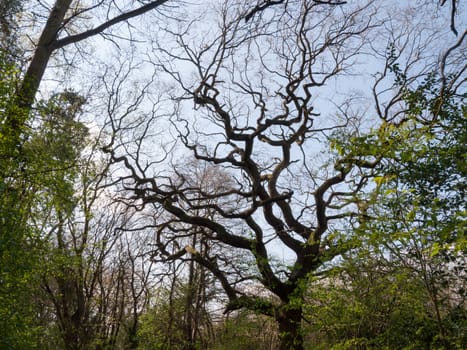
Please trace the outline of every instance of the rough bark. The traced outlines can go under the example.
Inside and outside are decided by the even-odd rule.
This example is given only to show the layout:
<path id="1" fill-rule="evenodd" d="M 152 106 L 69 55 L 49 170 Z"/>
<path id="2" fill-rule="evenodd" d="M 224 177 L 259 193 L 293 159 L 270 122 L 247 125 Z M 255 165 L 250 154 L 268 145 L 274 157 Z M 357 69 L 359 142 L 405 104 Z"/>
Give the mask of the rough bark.
<path id="1" fill-rule="evenodd" d="M 302 310 L 298 307 L 294 307 L 287 305 L 278 312 L 276 317 L 279 327 L 279 333 L 280 345 L 279 350 L 303 350 L 303 339 L 301 331 Z"/>

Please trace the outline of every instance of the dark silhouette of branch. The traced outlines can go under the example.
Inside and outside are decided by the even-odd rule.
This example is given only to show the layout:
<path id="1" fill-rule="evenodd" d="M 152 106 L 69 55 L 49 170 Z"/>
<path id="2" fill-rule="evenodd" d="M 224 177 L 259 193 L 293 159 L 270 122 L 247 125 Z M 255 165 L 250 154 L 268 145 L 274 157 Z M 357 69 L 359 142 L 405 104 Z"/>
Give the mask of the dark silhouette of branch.
<path id="1" fill-rule="evenodd" d="M 457 36 L 458 34 L 458 32 L 455 26 L 455 16 L 457 8 L 457 1 L 459 0 L 451 0 L 451 9 L 450 24 L 450 28 L 453 33 Z M 445 5 L 447 0 L 441 0 L 440 2 L 440 6 L 444 6 Z"/>
<path id="2" fill-rule="evenodd" d="M 249 21 L 256 14 L 263 11 L 269 7 L 288 2 L 285 0 L 266 0 L 263 2 L 257 4 L 245 17 L 245 21 Z M 346 3 L 346 1 L 334 1 L 330 0 L 328 1 L 318 0 L 314 0 L 315 3 L 329 5 L 341 5 Z"/>
<path id="3" fill-rule="evenodd" d="M 67 45 L 81 41 L 90 37 L 101 33 L 108 28 L 114 25 L 138 16 L 152 10 L 168 1 L 169 0 L 158 0 L 149 3 L 139 8 L 122 14 L 94 28 L 84 32 L 57 40 L 52 44 L 52 48 L 55 49 L 61 48 Z"/>

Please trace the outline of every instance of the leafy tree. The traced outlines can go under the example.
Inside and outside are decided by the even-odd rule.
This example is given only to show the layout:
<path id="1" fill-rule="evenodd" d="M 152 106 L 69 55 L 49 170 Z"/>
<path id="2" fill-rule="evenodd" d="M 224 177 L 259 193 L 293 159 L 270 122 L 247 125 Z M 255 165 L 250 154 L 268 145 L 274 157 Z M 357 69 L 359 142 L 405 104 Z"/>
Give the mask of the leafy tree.
<path id="1" fill-rule="evenodd" d="M 423 349 L 429 347 L 433 336 L 436 332 L 436 323 L 433 318 L 427 317 L 426 306 L 427 295 L 422 282 L 407 269 L 393 261 L 389 262 L 376 256 L 374 252 L 362 251 L 346 260 L 344 264 L 310 288 L 305 318 L 309 318 L 307 342 L 311 348 L 324 349 Z"/>
<path id="2" fill-rule="evenodd" d="M 422 127 L 404 126 L 391 133 L 391 138 L 398 143 L 396 154 L 388 168 L 389 172 L 382 181 L 380 190 L 384 191 L 383 207 L 375 212 L 378 217 L 384 215 L 384 220 L 374 222 L 370 227 L 373 232 L 389 232 L 392 239 L 382 244 L 400 263 L 414 272 L 423 284 L 431 307 L 431 316 L 436 322 L 438 330 L 437 334 L 440 344 L 446 348 L 453 348 L 461 340 L 457 329 L 465 316 L 465 277 L 462 272 L 466 268 L 463 254 L 466 246 L 465 227 L 465 191 L 466 167 L 461 160 L 466 153 L 465 142 L 466 138 L 465 107 L 456 103 L 454 99 L 447 97 L 436 120 L 431 125 Z M 432 108 L 434 100 L 426 101 L 426 95 L 416 91 L 422 104 L 428 103 L 427 108 Z M 463 315 L 453 323 L 450 319 L 456 309 Z M 419 102 L 410 100 L 412 110 L 418 115 Z M 415 96 L 411 93 L 407 93 L 409 100 Z M 452 344 L 446 339 L 452 339 Z"/>
<path id="3" fill-rule="evenodd" d="M 20 12 L 23 6 L 24 0 L 11 0 L 9 1 L 2 1 L 0 4 L 0 49 L 4 55 L 5 54 L 8 59 L 14 59 L 18 53 L 15 41 L 16 35 L 17 30 L 15 20 L 15 15 Z"/>
<path id="4" fill-rule="evenodd" d="M 107 18 L 98 25 L 90 29 L 82 30 L 77 33 L 73 30 L 68 30 L 81 20 L 83 14 L 107 6 L 108 13 L 112 13 L 118 7 L 112 2 L 103 1 L 97 5 L 89 5 L 88 7 L 72 6 L 72 0 L 56 0 L 50 12 L 46 15 L 47 20 L 41 32 L 29 65 L 21 81 L 10 106 L 11 110 L 7 114 L 4 122 L 12 132 L 13 143 L 20 144 L 21 130 L 28 121 L 30 111 L 35 101 L 35 97 L 48 64 L 53 54 L 58 50 L 102 33 L 109 28 L 115 25 L 139 16 L 164 4 L 167 0 L 152 1 L 122 13 L 117 9 L 118 15 L 112 18 Z M 15 2 L 5 8 L 5 12 L 17 7 Z M 14 109 L 21 109 L 23 113 L 16 113 Z"/>
<path id="5" fill-rule="evenodd" d="M 424 316 L 414 323 L 415 328 L 406 326 L 401 334 L 410 330 L 405 338 L 407 344 L 409 339 L 418 340 L 412 347 L 419 348 L 434 346 L 448 349 L 465 347 L 464 327 L 466 315 L 465 306 L 465 261 L 464 256 L 466 244 L 465 231 L 465 190 L 466 168 L 462 160 L 466 152 L 466 109 L 459 89 L 462 71 L 447 75 L 443 72 L 426 74 L 423 80 L 411 86 L 395 60 L 390 68 L 396 77 L 396 87 L 401 87 L 404 109 L 399 120 L 385 123 L 373 133 L 358 137 L 347 136 L 339 139 L 345 143 L 337 143 L 340 152 L 359 155 L 378 155 L 381 159 L 378 176 L 374 177 L 375 189 L 370 195 L 358 200 L 365 205 L 365 216 L 359 227 L 354 229 L 364 247 L 372 247 L 357 257 L 370 261 L 376 257 L 380 268 L 387 267 L 392 271 L 389 275 L 394 281 L 400 280 L 400 276 L 407 276 L 412 285 L 400 286 L 403 294 L 411 299 L 410 305 L 422 305 L 415 314 Z M 463 38 L 441 58 L 444 63 Z M 390 347 L 402 348 L 409 345 L 391 343 Z M 398 320 L 403 325 L 408 315 Z M 412 293 L 412 286 L 418 286 Z"/>
<path id="6" fill-rule="evenodd" d="M 13 137 L 14 133 L 9 128 L 6 122 L 7 117 L 7 111 L 11 111 L 10 106 L 11 98 L 15 93 L 17 79 L 17 68 L 1 54 L 0 59 L 0 347 L 6 349 L 21 348 L 28 349 L 34 347 L 37 330 L 36 315 L 37 311 L 31 300 L 37 290 L 38 282 L 35 275 L 37 267 L 38 255 L 35 245 L 37 238 L 36 232 L 31 229 L 28 224 L 29 214 L 35 196 L 22 162 L 22 154 L 18 152 Z"/>
<path id="7" fill-rule="evenodd" d="M 95 28 L 68 35 L 68 29 L 81 19 L 83 14 L 106 5 L 115 10 L 114 2 L 104 2 L 84 8 L 80 6 L 71 6 L 72 0 L 57 0 L 52 8 L 33 53 L 29 67 L 20 79 L 14 62 L 16 58 L 11 44 L 19 33 L 14 25 L 15 15 L 21 8 L 23 1 L 2 1 L 0 7 L 0 17 L 2 48 L 0 63 L 1 68 L 0 149 L 0 196 L 1 238 L 2 292 L 2 329 L 6 335 L 1 337 L 7 348 L 16 347 L 15 341 L 20 342 L 19 348 L 32 347 L 34 342 L 34 326 L 32 322 L 39 311 L 32 309 L 37 305 L 30 298 L 38 292 L 38 281 L 35 276 L 42 275 L 43 270 L 38 265 L 40 255 L 36 250 L 40 233 L 31 226 L 31 212 L 37 209 L 47 211 L 46 207 L 55 206 L 59 222 L 63 225 L 63 216 L 69 216 L 75 204 L 73 178 L 76 174 L 76 140 L 81 139 L 83 130 L 70 118 L 56 114 L 60 108 L 56 102 L 69 102 L 69 109 L 79 105 L 79 101 L 71 101 L 72 93 L 58 94 L 47 105 L 37 106 L 44 113 L 40 116 L 32 110 L 35 97 L 47 65 L 53 53 L 62 48 L 98 34 L 116 24 L 140 15 L 161 5 L 166 1 L 154 1 L 107 19 Z M 68 128 L 72 128 L 77 134 L 70 136 Z M 40 130 L 33 131 L 40 124 Z M 39 117 L 47 117 L 43 122 Z"/>
<path id="8" fill-rule="evenodd" d="M 99 156 L 98 141 L 90 137 L 88 128 L 80 121 L 85 100 L 82 96 L 71 91 L 65 91 L 37 104 L 41 122 L 24 147 L 31 154 L 42 154 L 36 161 L 29 160 L 27 164 L 35 166 L 34 170 L 41 175 L 37 191 L 39 200 L 34 208 L 31 224 L 39 231 L 46 247 L 41 257 L 42 267 L 38 273 L 41 278 L 42 295 L 36 302 L 42 304 L 48 317 L 45 328 L 55 330 L 54 338 L 47 343 L 66 349 L 96 349 L 120 347 L 135 348 L 134 341 L 139 314 L 147 301 L 146 292 L 151 263 L 142 268 L 138 267 L 144 240 L 136 245 L 136 238 L 129 239 L 121 230 L 131 218 L 131 213 L 122 211 L 106 192 L 107 161 Z"/>

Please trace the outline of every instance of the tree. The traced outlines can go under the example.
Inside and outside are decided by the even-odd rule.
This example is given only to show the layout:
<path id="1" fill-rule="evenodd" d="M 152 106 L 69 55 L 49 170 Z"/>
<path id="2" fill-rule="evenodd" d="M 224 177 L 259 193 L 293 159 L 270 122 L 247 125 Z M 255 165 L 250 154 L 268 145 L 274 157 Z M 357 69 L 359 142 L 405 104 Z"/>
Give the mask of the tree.
<path id="1" fill-rule="evenodd" d="M 404 124 L 394 129 L 386 136 L 397 144 L 395 153 L 388 159 L 387 172 L 381 180 L 380 188 L 385 194 L 374 213 L 379 219 L 383 214 L 386 219 L 376 221 L 370 226 L 372 231 L 379 230 L 394 234 L 397 239 L 384 243 L 384 249 L 390 252 L 405 268 L 410 269 L 424 286 L 432 311 L 431 315 L 437 324 L 437 344 L 445 348 L 462 347 L 458 331 L 460 319 L 465 318 L 465 277 L 462 273 L 465 269 L 465 260 L 462 253 L 467 245 L 464 231 L 465 201 L 465 180 L 467 176 L 465 165 L 459 161 L 465 153 L 466 126 L 465 121 L 465 106 L 460 102 L 461 96 L 457 94 L 455 81 L 448 81 L 446 87 L 438 75 L 432 74 L 415 90 L 407 90 L 405 95 L 408 105 L 409 114 L 408 119 Z M 454 321 L 450 318 L 454 315 L 461 318 Z M 454 74 L 450 79 L 458 79 Z"/>
<path id="2" fill-rule="evenodd" d="M 183 94 L 174 99 L 176 112 L 184 100 L 192 100 L 198 122 L 191 121 L 181 113 L 173 113 L 172 120 L 182 144 L 202 164 L 210 164 L 224 178 L 222 186 L 204 186 L 190 180 L 190 176 L 183 171 L 183 165 L 172 167 L 177 175 L 156 173 L 144 142 L 150 142 L 152 129 L 157 118 L 157 112 L 135 119 L 128 114 L 110 116 L 111 133 L 114 137 L 106 148 L 117 164 L 122 164 L 129 172 L 120 179 L 130 204 L 149 214 L 161 210 L 169 214 L 150 223 L 161 228 L 161 242 L 178 246 L 175 257 L 193 260 L 210 271 L 222 286 L 228 298 L 226 308 L 228 312 L 244 308 L 273 317 L 279 324 L 280 349 L 303 349 L 301 327 L 304 296 L 308 276 L 347 249 L 328 236 L 335 222 L 358 214 L 349 199 L 365 185 L 366 177 L 353 172 L 346 159 L 333 159 L 331 164 L 312 165 L 312 138 L 340 126 L 314 125 L 318 115 L 312 108 L 312 92 L 343 70 L 362 45 L 363 35 L 372 25 L 373 10 L 370 5 L 350 9 L 343 16 L 336 8 L 324 7 L 312 2 L 301 2 L 289 7 L 286 12 L 251 25 L 245 22 L 245 13 L 230 4 L 222 7 L 220 29 L 211 42 L 208 34 L 196 47 L 192 46 L 191 23 L 179 33 L 167 32 L 180 47 L 169 47 L 159 44 L 161 57 L 153 59 L 155 66 L 179 83 Z M 221 249 L 202 254 L 192 247 L 184 247 L 178 240 L 182 232 L 175 228 L 175 221 L 188 225 Z M 198 77 L 185 80 L 175 64 L 179 61 L 192 64 Z M 279 245 L 289 252 L 290 260 L 285 262 L 275 259 L 271 244 Z M 362 160 L 358 165 L 371 171 L 374 162 Z M 249 64 L 253 57 L 257 57 L 259 65 Z"/>
<path id="3" fill-rule="evenodd" d="M 37 234 L 28 224 L 29 212 L 35 200 L 35 195 L 31 188 L 30 179 L 23 176 L 21 171 L 23 164 L 19 160 L 11 137 L 12 133 L 5 122 L 10 105 L 10 98 L 14 96 L 17 80 L 18 68 L 0 52 L 0 348 L 33 348 L 39 330 L 35 316 L 37 312 L 36 305 L 30 302 L 38 288 L 38 281 L 35 275 L 38 267 Z"/>
<path id="4" fill-rule="evenodd" d="M 99 141 L 89 138 L 88 128 L 80 121 L 85 98 L 71 91 L 65 91 L 38 103 L 35 112 L 36 130 L 29 133 L 22 143 L 20 162 L 11 156 L 14 145 L 2 135 L 2 147 L 8 151 L 2 159 L 1 214 L 0 258 L 2 263 L 0 292 L 2 332 L 1 346 L 7 348 L 54 348 L 59 345 L 67 349 L 98 349 L 122 344 L 135 348 L 136 325 L 147 301 L 151 264 L 141 261 L 147 250 L 144 239 L 138 244 L 136 237 L 130 239 L 120 230 L 131 220 L 131 213 L 120 208 L 107 190 L 106 173 L 108 164 L 98 150 Z M 2 80 L 6 89 L 8 81 Z"/>
<path id="5" fill-rule="evenodd" d="M 25 73 L 15 97 L 11 109 L 7 114 L 8 116 L 5 122 L 11 130 L 16 134 L 12 136 L 18 146 L 21 132 L 28 120 L 29 113 L 33 105 L 35 97 L 49 61 L 54 52 L 65 47 L 79 42 L 102 33 L 107 29 L 115 25 L 139 16 L 164 4 L 168 0 L 162 0 L 152 1 L 137 8 L 125 11 L 105 20 L 100 24 L 90 29 L 74 33 L 75 22 L 79 22 L 85 13 L 88 15 L 93 10 L 108 6 L 108 14 L 114 12 L 114 5 L 112 1 L 109 2 L 103 1 L 96 5 L 91 5 L 87 7 L 82 7 L 79 3 L 72 7 L 72 0 L 56 0 L 48 16 L 47 20 L 36 45 L 28 68 Z"/>
<path id="6" fill-rule="evenodd" d="M 57 329 L 53 343 L 69 350 L 88 349 L 99 349 L 120 346 L 135 348 L 136 327 L 139 315 L 147 302 L 148 285 L 151 263 L 142 263 L 141 256 L 145 255 L 144 241 L 138 243 L 136 238 L 129 238 L 122 230 L 131 219 L 131 213 L 123 211 L 115 202 L 107 188 L 106 179 L 108 163 L 98 150 L 99 140 L 90 139 L 88 128 L 79 120 L 86 99 L 71 91 L 64 91 L 37 105 L 43 120 L 24 147 L 28 154 L 42 154 L 36 162 L 28 161 L 29 166 L 36 164 L 36 170 L 42 174 L 37 194 L 40 199 L 31 216 L 32 223 L 41 236 L 45 249 L 41 254 L 42 268 L 38 271 L 43 292 L 36 302 L 44 305 L 43 313 L 49 316 L 44 326 L 49 330 Z M 105 205 L 105 211 L 98 208 Z"/>
<path id="7" fill-rule="evenodd" d="M 167 27 L 163 36 L 155 38 L 152 62 L 160 80 L 168 82 L 168 98 L 173 104 L 172 111 L 159 95 L 156 103 L 145 87 L 130 108 L 120 114 L 109 106 L 109 132 L 113 137 L 105 148 L 118 166 L 123 166 L 128 172 L 117 177 L 128 204 L 153 217 L 146 225 L 158 228 L 159 250 L 168 257 L 193 260 L 210 271 L 226 292 L 226 312 L 245 308 L 274 318 L 279 325 L 280 349 L 303 349 L 301 328 L 305 295 L 309 275 L 321 273 L 344 254 L 356 249 L 362 243 L 357 230 L 350 234 L 348 227 L 363 228 L 370 215 L 367 201 L 374 198 L 371 179 L 379 174 L 391 150 L 374 132 L 359 126 L 360 120 L 352 112 L 352 100 L 338 105 L 340 121 L 319 118 L 317 91 L 332 82 L 338 87 L 340 74 L 350 72 L 359 52 L 363 52 L 376 17 L 372 3 L 359 7 L 331 7 L 308 1 L 289 2 L 285 8 L 271 7 L 254 21 L 245 21 L 252 8 L 230 4 L 220 7 L 217 33 L 212 27 L 198 36 L 196 21 L 178 24 L 177 30 Z M 413 40 L 393 31 L 388 34 L 388 50 L 376 54 L 394 64 L 391 43 L 401 44 L 404 48 L 401 58 L 406 59 L 404 85 L 395 88 L 385 106 L 375 88 L 376 110 L 382 121 L 376 124 L 381 133 L 404 119 L 407 111 L 399 107 L 406 95 L 406 87 L 415 82 L 428 70 L 431 62 L 423 60 L 435 36 L 430 33 L 432 41 L 418 47 L 424 37 L 418 32 Z M 177 163 L 179 145 L 189 150 L 197 162 L 211 166 L 222 180 L 222 187 L 212 178 L 209 187 L 193 181 L 191 172 L 184 171 L 185 165 Z M 165 112 L 178 139 L 168 141 L 161 150 L 151 151 L 158 124 L 163 122 Z M 202 253 L 183 242 L 191 232 L 198 232 L 217 249 Z M 357 125 L 353 135 L 344 135 L 350 148 L 339 146 L 332 133 Z M 132 115 L 138 104 L 145 105 L 145 97 L 154 107 L 145 114 Z M 312 149 L 325 148 L 334 143 L 335 152 L 329 152 L 326 160 L 320 161 L 320 154 Z M 389 72 L 386 68 L 375 80 L 383 86 Z M 288 252 L 281 257 L 277 257 L 277 249 Z M 384 22 L 386 28 L 396 25 L 389 20 Z M 421 70 L 409 76 L 414 65 Z M 170 164 L 173 170 L 165 170 L 163 164 Z M 163 251 L 168 246 L 176 249 Z"/>
<path id="8" fill-rule="evenodd" d="M 10 58 L 14 57 L 17 55 L 15 42 L 17 29 L 14 17 L 22 8 L 24 0 L 13 0 L 9 1 L 2 1 L 0 4 L 0 50 Z"/>
<path id="9" fill-rule="evenodd" d="M 42 254 L 36 251 L 42 246 L 35 240 L 41 235 L 31 225 L 32 218 L 30 213 L 40 200 L 36 193 L 43 194 L 45 189 L 52 184 L 42 182 L 40 176 L 54 170 L 51 166 L 58 166 L 56 173 L 62 174 L 64 164 L 59 164 L 61 159 L 54 159 L 52 163 L 48 163 L 48 159 L 38 157 L 33 148 L 28 150 L 28 140 L 34 133 L 34 127 L 41 124 L 32 108 L 38 88 L 49 60 L 56 50 L 99 34 L 114 25 L 135 17 L 162 5 L 166 1 L 155 1 L 116 15 L 103 21 L 101 25 L 75 33 L 74 26 L 93 11 L 101 9 L 107 4 L 109 16 L 114 11 L 119 12 L 113 1 L 103 2 L 83 8 L 79 2 L 74 7 L 71 0 L 57 0 L 49 14 L 47 22 L 41 34 L 28 69 L 22 77 L 19 73 L 21 68 L 10 43 L 20 34 L 14 25 L 15 15 L 26 1 L 2 1 L 0 6 L 1 48 L 0 58 L 2 99 L 0 113 L 0 211 L 2 219 L 0 237 L 1 244 L 2 282 L 1 292 L 2 306 L 2 340 L 7 348 L 13 347 L 28 348 L 33 346 L 35 335 L 34 315 L 38 311 L 33 309 L 37 304 L 32 303 L 30 298 L 36 293 L 38 285 L 35 275 L 41 275 L 38 263 Z M 65 185 L 67 192 L 58 194 L 63 188 L 54 188 L 56 194 L 64 197 L 71 194 L 72 185 L 57 181 L 55 185 Z M 62 149 L 67 150 L 69 145 L 61 144 Z M 66 142 L 67 138 L 61 138 L 59 142 Z M 45 207 L 51 203 L 42 203 Z M 61 208 L 66 211 L 70 208 Z"/>
<path id="10" fill-rule="evenodd" d="M 256 6 L 251 9 L 245 16 L 245 20 L 248 21 L 256 15 L 260 14 L 267 9 L 273 6 L 281 5 L 286 6 L 290 3 L 286 0 L 259 0 Z M 450 28 L 452 32 L 456 35 L 458 35 L 455 22 L 455 18 L 458 11 L 457 8 L 460 0 L 449 0 L 450 10 Z M 347 1 L 337 0 L 313 0 L 315 3 L 334 6 L 339 5 L 343 5 L 347 3 Z M 427 5 L 432 5 L 433 2 L 438 2 L 441 7 L 444 7 L 448 1 L 446 0 L 441 0 L 437 1 L 429 0 Z"/>
<path id="11" fill-rule="evenodd" d="M 160 218 L 156 218 L 152 226 L 156 229 L 155 242 L 155 248 L 151 260 L 159 264 L 161 271 L 169 270 L 165 273 L 160 272 L 162 276 L 161 282 L 167 290 L 159 290 L 153 308 L 146 315 L 142 332 L 143 343 L 150 347 L 152 341 L 165 350 L 178 346 L 184 349 L 208 348 L 214 341 L 213 325 L 216 315 L 212 315 L 215 304 L 220 299 L 215 297 L 219 289 L 215 284 L 212 274 L 204 267 L 197 264 L 192 258 L 180 256 L 180 246 L 185 246 L 190 250 L 198 252 L 202 256 L 208 256 L 219 252 L 219 247 L 213 244 L 204 235 L 201 228 L 192 228 L 168 217 L 164 226 L 157 225 Z M 174 173 L 174 178 L 184 177 L 195 186 L 216 191 L 225 185 L 226 176 L 213 167 L 207 166 L 196 161 L 189 161 L 185 159 L 184 166 Z M 174 232 L 174 240 L 166 239 L 166 231 Z M 151 326 L 158 328 L 157 336 L 148 337 L 149 333 L 153 333 Z"/>
<path id="12" fill-rule="evenodd" d="M 43 234 L 44 243 L 48 249 L 44 253 L 43 259 L 45 267 L 40 273 L 45 291 L 51 298 L 54 308 L 54 313 L 58 320 L 59 329 L 67 349 L 81 349 L 79 342 L 83 335 L 82 326 L 85 310 L 85 299 L 82 276 L 83 262 L 81 253 L 87 243 L 88 231 L 80 236 L 75 217 L 72 221 L 77 206 L 80 200 L 75 189 L 80 172 L 82 153 L 88 142 L 88 129 L 78 119 L 86 100 L 71 90 L 52 96 L 48 101 L 40 102 L 38 108 L 42 120 L 36 132 L 24 146 L 25 150 L 31 154 L 42 154 L 36 163 L 30 160 L 26 163 L 37 166 L 27 170 L 41 173 L 41 182 L 37 188 L 41 199 L 32 218 L 34 224 L 38 226 L 37 230 Z M 90 341 L 90 334 L 84 334 L 85 339 Z M 84 184 L 85 192 L 89 190 Z"/>
<path id="13" fill-rule="evenodd" d="M 359 258 L 369 260 L 377 257 L 380 266 L 395 271 L 390 275 L 397 281 L 400 275 L 410 279 L 417 286 L 415 295 L 406 287 L 406 295 L 413 299 L 412 305 L 423 301 L 421 311 L 427 323 L 416 322 L 418 330 L 413 329 L 411 339 L 419 339 L 419 335 L 423 336 L 422 344 L 444 348 L 463 348 L 465 341 L 462 335 L 465 316 L 465 287 L 464 278 L 465 260 L 462 253 L 465 248 L 464 215 L 466 166 L 460 161 L 465 153 L 465 108 L 461 86 L 466 66 L 452 64 L 448 74 L 446 61 L 457 62 L 456 56 L 461 55 L 457 50 L 465 39 L 466 32 L 441 57 L 439 70 L 426 72 L 414 80 L 407 79 L 406 72 L 401 70 L 399 56 L 391 54 L 388 68 L 395 76 L 394 88 L 400 92 L 400 112 L 396 118 L 391 117 L 373 132 L 360 137 L 344 136 L 339 146 L 341 152 L 349 154 L 379 154 L 381 161 L 377 171 L 379 175 L 374 177 L 375 188 L 365 201 L 366 220 L 355 231 L 367 249 Z M 389 116 L 386 112 L 379 116 Z"/>
<path id="14" fill-rule="evenodd" d="M 396 262 L 391 262 L 372 252 L 363 250 L 346 257 L 345 262 L 310 287 L 304 316 L 309 322 L 305 326 L 308 331 L 306 343 L 312 349 L 403 349 L 407 348 L 422 349 L 430 346 L 436 326 L 434 321 L 426 311 L 427 296 L 420 280 Z"/>

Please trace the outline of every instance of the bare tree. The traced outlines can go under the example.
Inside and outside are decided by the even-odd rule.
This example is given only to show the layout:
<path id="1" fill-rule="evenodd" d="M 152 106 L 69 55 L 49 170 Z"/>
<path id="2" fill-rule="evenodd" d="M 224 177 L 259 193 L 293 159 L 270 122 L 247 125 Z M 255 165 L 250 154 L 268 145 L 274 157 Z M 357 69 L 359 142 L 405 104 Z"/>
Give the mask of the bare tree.
<path id="1" fill-rule="evenodd" d="M 84 99 L 75 93 L 67 91 L 53 98 L 41 107 L 45 119 L 37 132 L 26 145 L 33 154 L 42 153 L 42 161 L 36 169 L 42 173 L 44 186 L 38 188 L 38 201 L 31 216 L 31 223 L 42 235 L 43 249 L 42 256 L 44 267 L 40 270 L 43 293 L 36 301 L 44 305 L 44 312 L 49 315 L 46 327 L 58 329 L 58 341 L 67 349 L 97 349 L 105 345 L 127 344 L 131 348 L 135 348 L 136 328 L 139 315 L 143 310 L 148 298 L 151 263 L 141 258 L 147 254 L 147 238 L 143 240 L 128 236 L 122 229 L 132 220 L 132 213 L 117 204 L 107 181 L 108 161 L 98 149 L 99 140 L 90 137 L 87 128 L 79 120 Z"/>
<path id="2" fill-rule="evenodd" d="M 286 7 L 290 1 L 284 0 L 259 0 L 257 4 L 247 13 L 245 17 L 245 21 L 249 21 L 253 17 L 258 14 L 266 10 L 267 8 L 278 5 L 282 5 Z M 316 4 L 329 5 L 333 6 L 346 4 L 346 1 L 334 0 L 313 0 Z"/>
<path id="3" fill-rule="evenodd" d="M 57 208 L 54 213 L 49 213 L 47 226 L 52 226 L 47 241 L 51 247 L 50 254 L 46 257 L 48 269 L 44 269 L 42 280 L 45 293 L 44 303 L 49 306 L 49 311 L 58 327 L 60 336 L 66 349 L 97 349 L 107 346 L 115 347 L 124 344 L 130 348 L 136 348 L 136 334 L 139 316 L 145 309 L 151 289 L 152 263 L 145 258 L 148 253 L 148 234 L 142 239 L 136 235 L 130 235 L 123 230 L 131 221 L 131 214 L 115 203 L 102 188 L 101 183 L 94 178 L 88 183 L 84 183 L 81 195 L 72 215 L 68 215 Z M 91 174 L 82 174 L 84 179 Z"/>
<path id="4" fill-rule="evenodd" d="M 247 22 L 256 15 L 260 14 L 267 9 L 273 6 L 281 5 L 285 7 L 289 5 L 289 1 L 285 0 L 258 0 L 257 4 L 246 14 L 245 19 Z M 431 0 L 427 1 L 431 7 L 433 2 L 439 3 L 440 7 L 445 6 L 447 2 L 450 7 L 450 28 L 452 32 L 456 35 L 458 35 L 458 31 L 456 27 L 456 17 L 458 10 L 459 0 L 450 0 L 448 3 L 448 0 Z M 338 5 L 343 5 L 347 3 L 347 1 L 337 0 L 312 0 L 318 4 L 335 6 Z"/>
<path id="5" fill-rule="evenodd" d="M 152 260 L 165 264 L 175 264 L 173 269 L 174 273 L 169 277 L 171 281 L 170 296 L 173 300 L 175 294 L 184 299 L 183 306 L 183 314 L 180 321 L 186 349 L 194 349 L 199 345 L 206 349 L 213 339 L 213 319 L 211 315 L 216 290 L 212 275 L 206 267 L 198 264 L 190 255 L 180 254 L 180 248 L 184 246 L 187 250 L 196 252 L 202 256 L 207 257 L 217 254 L 222 254 L 220 247 L 208 239 L 203 227 L 195 227 L 185 224 L 181 224 L 179 220 L 169 215 L 165 220 L 157 216 L 152 225 L 156 229 L 155 248 Z M 195 161 L 189 161 L 186 157 L 174 171 L 174 178 L 185 179 L 193 186 L 216 192 L 228 185 L 229 177 L 214 167 Z M 206 215 L 205 211 L 199 215 Z M 164 222 L 163 226 L 159 222 Z"/>
<path id="6" fill-rule="evenodd" d="M 158 44 L 160 56 L 154 60 L 155 67 L 177 81 L 184 94 L 175 98 L 176 111 L 171 120 L 181 142 L 201 164 L 206 163 L 217 169 L 208 186 L 192 181 L 192 173 L 183 170 L 183 165 L 173 167 L 177 177 L 161 170 L 154 177 L 155 163 L 148 160 L 146 146 L 157 115 L 157 108 L 142 122 L 125 115 L 121 118 L 114 114 L 110 123 L 114 137 L 106 148 L 116 163 L 121 163 L 130 172 L 119 179 L 134 206 L 144 211 L 165 211 L 169 216 L 158 218 L 160 250 L 169 243 L 180 248 L 174 253 L 167 254 L 171 258 L 189 258 L 210 271 L 222 286 L 228 298 L 226 312 L 246 308 L 275 318 L 279 326 L 281 349 L 302 349 L 301 321 L 303 297 L 308 276 L 350 247 L 332 238 L 332 231 L 338 227 L 335 223 L 358 216 L 358 210 L 351 201 L 368 181 L 364 169 L 373 169 L 378 159 L 332 159 L 329 164 L 312 159 L 318 155 L 311 150 L 321 146 L 315 139 L 327 140 L 330 133 L 346 125 L 349 119 L 335 125 L 325 120 L 321 126 L 315 126 L 315 119 L 320 115 L 313 110 L 313 91 L 347 70 L 364 41 L 365 34 L 373 25 L 373 9 L 368 5 L 343 11 L 338 7 L 321 6 L 314 2 L 303 1 L 292 4 L 274 17 L 250 23 L 244 21 L 245 12 L 229 4 L 222 8 L 220 30 L 213 39 L 207 35 L 195 47 L 191 23 L 179 33 L 167 30 L 166 35 L 173 35 L 173 48 Z M 193 247 L 180 245 L 179 239 L 187 236 L 175 226 L 176 221 L 190 226 L 206 240 L 220 248 L 202 253 Z M 195 120 L 188 119 L 180 110 L 188 99 L 194 103 Z M 176 63 L 192 64 L 197 78 L 192 75 L 187 79 Z M 274 251 L 278 246 L 288 254 L 278 259 Z"/>

